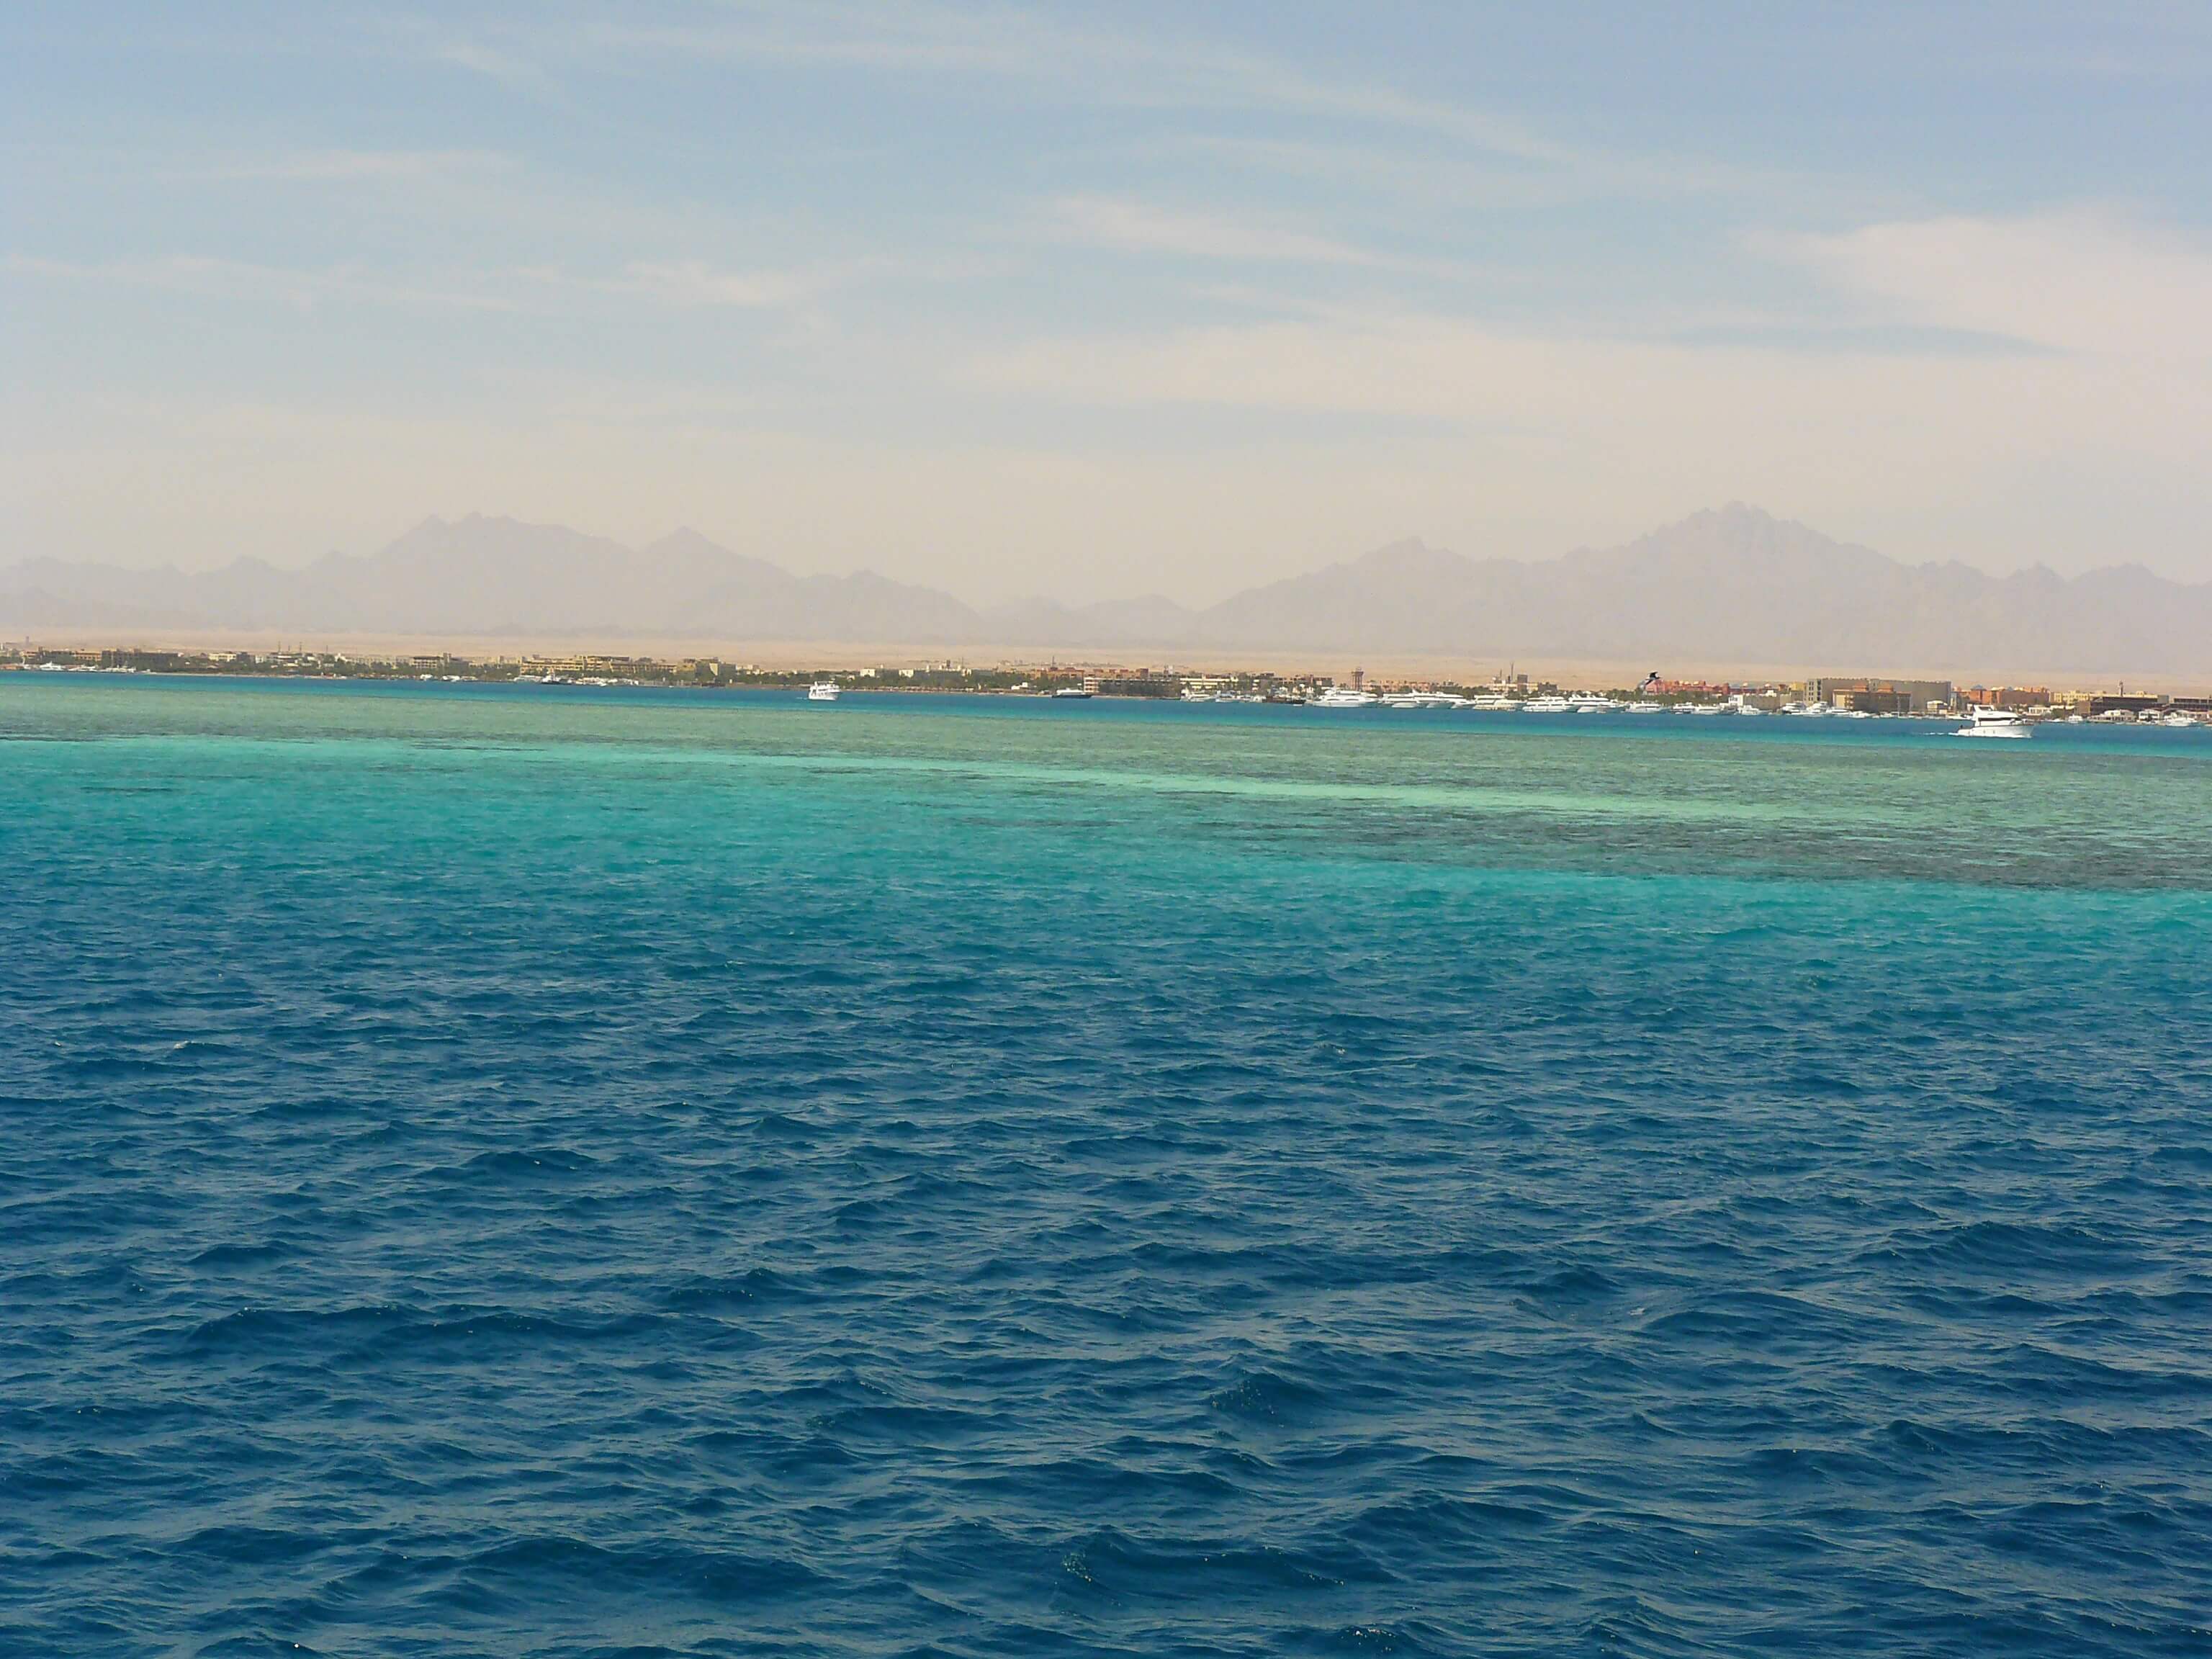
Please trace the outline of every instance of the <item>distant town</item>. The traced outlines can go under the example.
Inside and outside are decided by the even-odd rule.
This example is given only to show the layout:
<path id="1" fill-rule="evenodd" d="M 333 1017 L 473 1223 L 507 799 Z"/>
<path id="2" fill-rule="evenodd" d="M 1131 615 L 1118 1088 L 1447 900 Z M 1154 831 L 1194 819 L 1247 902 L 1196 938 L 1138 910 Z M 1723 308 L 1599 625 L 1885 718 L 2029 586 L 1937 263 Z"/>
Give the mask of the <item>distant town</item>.
<path id="1" fill-rule="evenodd" d="M 0 647 L 0 672 L 155 674 L 553 685 L 804 690 L 830 685 L 851 692 L 940 692 L 1343 706 L 1447 707 L 1563 712 L 1638 708 L 1717 714 L 1818 714 L 1854 718 L 1965 716 L 1976 708 L 2010 710 L 2026 720 L 2212 722 L 2212 696 L 2127 690 L 2125 685 L 2085 687 L 1956 685 L 1952 681 L 1874 677 L 1817 677 L 1793 682 L 1669 679 L 1656 672 L 1634 684 L 1571 685 L 1504 669 L 1486 679 L 1370 678 L 1356 667 L 1341 681 L 1331 674 L 1212 672 L 1188 666 L 1044 660 L 976 665 L 957 660 L 829 670 L 776 669 L 714 657 L 657 658 L 593 653 L 479 657 L 447 653 L 362 654 L 317 650 L 159 650 L 123 647 L 47 648 L 28 641 Z"/>

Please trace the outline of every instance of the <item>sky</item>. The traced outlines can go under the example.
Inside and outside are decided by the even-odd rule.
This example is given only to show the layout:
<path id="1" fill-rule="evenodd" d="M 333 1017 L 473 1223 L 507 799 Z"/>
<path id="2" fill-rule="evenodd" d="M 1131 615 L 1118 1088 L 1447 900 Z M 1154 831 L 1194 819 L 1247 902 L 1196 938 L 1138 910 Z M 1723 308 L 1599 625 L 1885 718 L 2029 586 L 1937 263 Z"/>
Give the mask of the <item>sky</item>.
<path id="1" fill-rule="evenodd" d="M 1906 560 L 2079 570 L 2131 561 L 2193 581 L 2212 569 L 2212 7 L 2190 3 L 1388 3 L 966 4 L 964 0 L 712 0 L 421 6 L 14 2 L 0 10 L 0 562 L 35 556 L 189 568 L 373 550 L 428 514 L 506 514 L 642 543 L 682 525 L 804 573 L 870 568 L 987 602 L 1038 593 L 1077 602 L 1158 592 L 1194 604 L 1411 535 L 1477 556 L 1549 557 L 1739 499 Z"/>

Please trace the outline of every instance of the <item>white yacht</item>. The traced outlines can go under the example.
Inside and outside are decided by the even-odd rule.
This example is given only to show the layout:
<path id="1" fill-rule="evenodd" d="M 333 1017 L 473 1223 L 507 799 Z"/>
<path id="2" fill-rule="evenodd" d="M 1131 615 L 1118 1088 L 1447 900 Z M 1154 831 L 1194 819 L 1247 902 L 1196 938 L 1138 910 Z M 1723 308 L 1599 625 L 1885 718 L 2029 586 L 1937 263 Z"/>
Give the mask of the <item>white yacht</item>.
<path id="1" fill-rule="evenodd" d="M 810 685 L 806 696 L 809 702 L 836 702 L 841 695 L 841 688 L 833 679 L 817 680 Z"/>
<path id="2" fill-rule="evenodd" d="M 1625 712 L 1632 714 L 1661 714 L 1667 712 L 1667 705 L 1650 701 L 1639 701 L 1626 704 Z"/>
<path id="3" fill-rule="evenodd" d="M 1577 693 L 1568 699 L 1570 705 L 1577 713 L 1585 714 L 1613 712 L 1618 706 L 1612 699 L 1593 693 Z"/>
<path id="4" fill-rule="evenodd" d="M 2195 726 L 2199 723 L 2195 716 L 2185 711 L 2177 710 L 2168 713 L 2160 723 L 2166 726 L 2179 728 Z"/>
<path id="5" fill-rule="evenodd" d="M 1375 706 L 1379 701 L 1376 696 L 1363 690 L 1340 686 L 1331 686 L 1310 701 L 1311 706 L 1330 708 L 1358 708 Z"/>
<path id="6" fill-rule="evenodd" d="M 1575 704 L 1566 696 L 1553 694 L 1529 698 L 1523 706 L 1528 712 L 1543 714 L 1569 713 L 1574 711 Z"/>
<path id="7" fill-rule="evenodd" d="M 1430 691 L 1407 691 L 1383 694 L 1380 700 L 1385 707 L 1401 709 L 1449 709 L 1464 706 L 1465 700 L 1449 693 Z"/>
<path id="8" fill-rule="evenodd" d="M 1972 710 L 1971 724 L 1955 730 L 1954 736 L 1977 738 L 2025 738 L 2031 735 L 2031 726 L 2015 710 L 1980 707 Z"/>

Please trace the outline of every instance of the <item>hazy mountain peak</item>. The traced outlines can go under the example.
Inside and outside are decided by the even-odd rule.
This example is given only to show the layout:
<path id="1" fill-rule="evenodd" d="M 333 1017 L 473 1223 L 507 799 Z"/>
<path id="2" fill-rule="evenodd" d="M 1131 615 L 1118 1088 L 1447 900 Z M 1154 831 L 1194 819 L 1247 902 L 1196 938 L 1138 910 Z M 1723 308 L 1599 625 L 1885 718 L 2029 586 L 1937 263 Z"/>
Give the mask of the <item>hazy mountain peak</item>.
<path id="1" fill-rule="evenodd" d="M 1749 548 L 1806 542 L 1840 545 L 1801 522 L 1781 518 L 1757 506 L 1735 500 L 1718 507 L 1704 508 L 1645 532 L 1627 545 L 1638 547 L 1708 540 Z"/>
<path id="2" fill-rule="evenodd" d="M 710 554 L 737 556 L 696 529 L 687 526 L 677 527 L 640 550 L 647 555 L 682 554 L 685 555 Z"/>
<path id="3" fill-rule="evenodd" d="M 1463 556 L 1447 549 L 1431 546 L 1420 538 L 1410 536 L 1374 549 L 1347 563 L 1324 567 L 1324 571 L 1354 573 L 1364 580 L 1383 575 L 1394 580 L 1431 580 L 1458 570 L 1470 562 Z"/>

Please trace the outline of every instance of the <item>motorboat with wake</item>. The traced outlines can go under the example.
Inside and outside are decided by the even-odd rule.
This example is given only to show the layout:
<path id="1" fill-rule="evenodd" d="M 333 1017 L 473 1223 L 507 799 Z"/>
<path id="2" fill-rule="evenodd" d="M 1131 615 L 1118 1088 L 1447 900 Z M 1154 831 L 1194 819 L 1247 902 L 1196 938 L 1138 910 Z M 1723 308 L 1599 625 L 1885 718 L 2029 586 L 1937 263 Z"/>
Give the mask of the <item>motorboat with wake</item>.
<path id="1" fill-rule="evenodd" d="M 2026 738 L 2031 735 L 2032 726 L 2016 710 L 1977 707 L 1972 709 L 1970 725 L 1956 729 L 1954 735 L 1966 738 Z"/>

